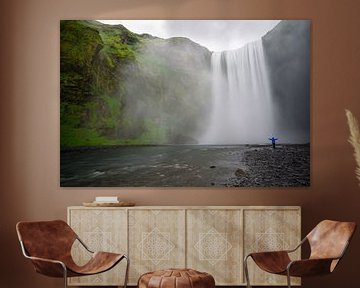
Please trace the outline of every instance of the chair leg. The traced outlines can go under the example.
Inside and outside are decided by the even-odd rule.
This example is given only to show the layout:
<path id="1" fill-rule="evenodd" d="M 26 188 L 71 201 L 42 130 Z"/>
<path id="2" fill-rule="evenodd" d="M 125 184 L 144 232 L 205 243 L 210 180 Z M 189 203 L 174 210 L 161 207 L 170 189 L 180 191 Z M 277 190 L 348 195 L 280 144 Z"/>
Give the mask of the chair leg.
<path id="1" fill-rule="evenodd" d="M 126 259 L 126 270 L 125 275 L 124 284 L 123 288 L 127 288 L 127 284 L 128 280 L 129 268 L 130 260 L 125 254 L 124 258 Z"/>
<path id="2" fill-rule="evenodd" d="M 287 280 L 288 288 L 291 288 L 291 281 L 289 269 L 287 269 Z"/>
<path id="3" fill-rule="evenodd" d="M 63 263 L 62 266 L 64 271 L 63 275 L 64 275 L 63 279 L 64 277 L 64 288 L 67 288 L 68 287 L 67 282 L 67 269 L 65 265 Z"/>
<path id="4" fill-rule="evenodd" d="M 251 288 L 249 277 L 248 269 L 247 260 L 250 255 L 247 255 L 244 259 L 244 270 L 245 276 L 247 287 L 247 288 Z"/>

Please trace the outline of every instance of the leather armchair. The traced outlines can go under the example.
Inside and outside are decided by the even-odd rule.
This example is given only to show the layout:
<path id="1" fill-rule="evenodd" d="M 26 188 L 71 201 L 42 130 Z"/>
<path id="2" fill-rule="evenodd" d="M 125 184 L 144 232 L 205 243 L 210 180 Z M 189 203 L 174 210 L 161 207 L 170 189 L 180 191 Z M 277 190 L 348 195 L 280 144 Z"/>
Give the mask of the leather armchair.
<path id="1" fill-rule="evenodd" d="M 47 276 L 64 278 L 64 286 L 67 287 L 67 277 L 74 277 L 91 275 L 101 273 L 111 269 L 117 265 L 124 258 L 127 262 L 124 286 L 126 288 L 128 276 L 129 260 L 125 254 L 121 254 L 106 252 L 95 252 L 91 251 L 66 222 L 58 219 L 53 221 L 27 222 L 21 222 L 17 223 L 16 228 L 21 247 L 23 254 L 26 258 L 31 260 L 36 272 Z M 78 266 L 74 261 L 71 255 L 71 247 L 75 241 L 79 241 L 83 246 L 91 255 L 90 259 L 84 266 Z"/>
<path id="2" fill-rule="evenodd" d="M 287 276 L 288 287 L 291 288 L 291 276 L 300 277 L 320 275 L 328 274 L 332 273 L 345 253 L 356 228 L 356 223 L 352 222 L 341 222 L 328 220 L 324 220 L 317 225 L 301 242 L 298 246 L 291 250 L 262 252 L 251 253 L 244 258 L 244 269 L 247 287 L 251 287 L 249 277 L 247 262 L 249 258 L 252 258 L 259 268 L 267 272 Z M 311 250 L 310 258 L 292 261 L 288 254 L 295 251 L 303 245 L 308 240 Z"/>

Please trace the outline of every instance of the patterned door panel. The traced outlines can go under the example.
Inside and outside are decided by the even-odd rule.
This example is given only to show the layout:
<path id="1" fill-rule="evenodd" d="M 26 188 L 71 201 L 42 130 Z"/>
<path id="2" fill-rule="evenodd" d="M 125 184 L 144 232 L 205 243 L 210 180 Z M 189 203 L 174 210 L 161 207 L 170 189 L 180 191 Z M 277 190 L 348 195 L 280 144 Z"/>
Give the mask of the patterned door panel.
<path id="1" fill-rule="evenodd" d="M 301 235 L 300 226 L 300 210 L 270 210 L 264 209 L 262 210 L 245 210 L 244 213 L 244 255 L 254 252 L 284 250 L 295 248 L 299 244 Z M 251 259 L 248 259 L 250 281 L 252 285 L 286 285 L 286 277 L 267 273 L 258 268 Z M 294 259 L 300 259 L 301 253 L 300 249 L 290 256 Z M 300 284 L 300 280 L 297 278 L 292 278 L 292 284 Z"/>
<path id="2" fill-rule="evenodd" d="M 127 219 L 126 210 L 117 209 L 112 210 L 98 209 L 85 209 L 81 210 L 76 210 L 69 212 L 69 224 L 89 248 L 94 251 L 102 251 L 120 253 L 127 253 Z M 124 280 L 125 266 L 125 261 L 123 261 L 111 270 L 107 272 L 91 276 L 69 278 L 69 285 L 122 285 Z M 89 261 L 90 255 L 77 240 L 72 248 L 72 254 L 75 262 L 81 265 Z"/>
<path id="3" fill-rule="evenodd" d="M 243 257 L 242 252 L 242 210 L 187 210 L 187 266 L 196 270 L 208 272 L 214 276 L 217 285 L 239 285 L 242 281 L 242 261 Z"/>
<path id="4" fill-rule="evenodd" d="M 131 260 L 130 283 L 136 284 L 140 275 L 146 272 L 168 268 L 185 268 L 185 210 L 162 210 L 129 210 L 129 255 Z"/>

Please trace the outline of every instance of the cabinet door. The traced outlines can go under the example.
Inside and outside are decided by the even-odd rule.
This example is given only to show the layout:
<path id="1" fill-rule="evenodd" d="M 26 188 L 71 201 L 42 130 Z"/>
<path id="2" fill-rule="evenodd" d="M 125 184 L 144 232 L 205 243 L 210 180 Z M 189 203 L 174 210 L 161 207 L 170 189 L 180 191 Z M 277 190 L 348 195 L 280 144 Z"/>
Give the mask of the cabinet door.
<path id="1" fill-rule="evenodd" d="M 244 210 L 244 243 L 245 255 L 254 252 L 270 251 L 291 249 L 296 247 L 301 242 L 300 219 L 300 209 L 266 209 L 250 210 Z M 253 285 L 287 285 L 286 277 L 267 273 L 258 268 L 251 258 L 249 261 L 249 271 L 250 283 Z M 291 258 L 300 259 L 301 254 L 299 249 L 296 253 L 292 253 Z M 299 278 L 292 278 L 292 284 L 297 285 L 301 284 Z"/>
<path id="2" fill-rule="evenodd" d="M 127 217 L 125 209 L 105 209 L 70 209 L 68 216 L 69 224 L 89 248 L 94 251 L 102 251 L 119 253 L 123 253 L 127 254 Z M 98 286 L 109 285 L 122 285 L 124 280 L 126 261 L 121 261 L 117 266 L 106 272 L 91 276 L 69 278 L 69 285 L 94 285 Z M 77 240 L 73 246 L 72 253 L 73 257 L 76 263 L 83 264 L 87 262 L 90 257 L 88 253 Z"/>
<path id="3" fill-rule="evenodd" d="M 169 268 L 185 268 L 185 210 L 143 209 L 129 210 L 129 255 L 131 260 L 130 279 L 130 284 L 136 284 L 140 275 L 146 272 Z"/>
<path id="4" fill-rule="evenodd" d="M 242 262 L 243 257 L 242 248 L 242 210 L 207 210 L 187 210 L 187 266 L 194 269 L 207 272 L 213 275 L 217 285 L 238 285 L 242 283 Z"/>

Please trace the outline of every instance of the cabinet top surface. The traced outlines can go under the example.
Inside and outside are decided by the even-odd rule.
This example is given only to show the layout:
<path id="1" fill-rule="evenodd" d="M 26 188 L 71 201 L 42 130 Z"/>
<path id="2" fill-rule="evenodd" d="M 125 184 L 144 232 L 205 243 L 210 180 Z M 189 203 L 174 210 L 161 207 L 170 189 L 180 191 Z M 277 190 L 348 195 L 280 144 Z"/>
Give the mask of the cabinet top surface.
<path id="1" fill-rule="evenodd" d="M 291 210 L 301 210 L 301 206 L 144 206 L 122 207 L 96 207 L 74 206 L 69 206 L 68 209 L 116 209 L 147 210 L 156 209 L 161 210 L 159 209 L 170 210 L 188 210 L 195 209 L 193 210 L 212 209 L 226 210 L 247 209 L 245 210 L 257 209 L 261 210 L 262 209 L 268 209 Z"/>

